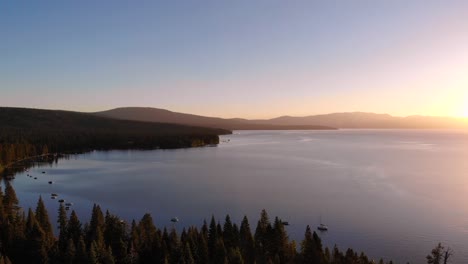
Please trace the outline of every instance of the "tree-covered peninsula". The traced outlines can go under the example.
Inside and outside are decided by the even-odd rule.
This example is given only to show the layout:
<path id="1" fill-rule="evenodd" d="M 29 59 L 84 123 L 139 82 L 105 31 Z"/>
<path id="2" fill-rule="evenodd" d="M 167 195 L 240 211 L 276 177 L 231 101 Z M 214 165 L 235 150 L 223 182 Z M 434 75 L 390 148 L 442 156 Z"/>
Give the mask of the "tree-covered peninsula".
<path id="1" fill-rule="evenodd" d="M 228 130 L 162 123 L 154 123 L 112 119 L 84 113 L 65 111 L 0 107 L 0 172 L 17 161 L 33 157 L 59 153 L 71 153 L 84 152 L 93 150 L 132 149 L 165 149 L 195 147 L 216 144 L 220 143 L 218 135 L 232 133 Z"/>

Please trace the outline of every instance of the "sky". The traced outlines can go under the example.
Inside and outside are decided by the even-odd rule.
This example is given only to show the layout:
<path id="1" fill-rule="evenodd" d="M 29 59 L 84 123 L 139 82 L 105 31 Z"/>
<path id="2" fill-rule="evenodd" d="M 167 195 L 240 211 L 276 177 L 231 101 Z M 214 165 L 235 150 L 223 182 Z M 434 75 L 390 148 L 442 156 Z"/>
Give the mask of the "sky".
<path id="1" fill-rule="evenodd" d="M 400 0 L 386 1 L 362 0 L 284 1 L 270 0 L 206 1 L 202 0 L 186 1 L 57 1 L 0 1 L 0 106 L 58 109 L 91 112 L 126 106 L 138 106 L 162 108 L 180 112 L 223 117 L 268 118 L 285 115 L 300 116 L 338 112 L 362 111 L 404 116 L 411 115 L 468 116 L 468 0 Z"/>

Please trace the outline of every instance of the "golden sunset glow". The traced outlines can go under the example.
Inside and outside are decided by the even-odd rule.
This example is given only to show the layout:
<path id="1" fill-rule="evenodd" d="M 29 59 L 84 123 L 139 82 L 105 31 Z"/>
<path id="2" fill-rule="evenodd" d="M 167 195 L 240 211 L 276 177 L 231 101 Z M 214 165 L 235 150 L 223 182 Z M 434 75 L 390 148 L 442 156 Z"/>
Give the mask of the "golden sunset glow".
<path id="1" fill-rule="evenodd" d="M 462 117 L 468 118 L 468 102 L 466 103 L 464 104 L 466 105 L 464 105 L 461 113 Z"/>

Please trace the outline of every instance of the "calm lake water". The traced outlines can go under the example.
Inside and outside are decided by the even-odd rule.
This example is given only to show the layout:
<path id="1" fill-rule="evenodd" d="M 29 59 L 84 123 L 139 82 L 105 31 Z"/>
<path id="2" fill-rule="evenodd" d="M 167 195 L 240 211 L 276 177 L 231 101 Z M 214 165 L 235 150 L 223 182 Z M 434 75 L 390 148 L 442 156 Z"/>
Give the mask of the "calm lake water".
<path id="1" fill-rule="evenodd" d="M 62 199 L 72 202 L 81 220 L 88 220 L 94 202 L 127 220 L 139 219 L 149 211 L 159 227 L 171 225 L 170 218 L 176 216 L 180 219 L 178 226 L 201 225 L 204 219 L 209 220 L 212 214 L 221 221 L 228 213 L 238 224 L 244 215 L 248 216 L 254 230 L 261 210 L 265 207 L 271 218 L 278 216 L 291 224 L 287 228 L 291 239 L 302 240 L 306 225 L 317 226 L 320 219 L 331 228 L 328 232 L 320 233 L 325 245 L 332 246 L 336 243 L 342 250 L 348 247 L 364 251 L 374 258 L 394 259 L 399 263 L 425 263 L 425 257 L 439 241 L 451 247 L 455 251 L 453 263 L 468 263 L 468 133 L 460 131 L 382 130 L 341 130 L 337 131 L 237 131 L 233 134 L 221 137 L 223 142 L 217 147 L 171 150 L 94 152 L 60 160 L 56 165 L 31 169 L 29 173 L 39 178 L 35 181 L 24 173 L 18 175 L 13 183 L 23 207 L 35 206 L 38 196 L 42 194 L 54 222 L 59 202 L 50 199 L 50 193 L 58 193 Z M 53 186 L 46 183 L 50 180 L 54 180 Z"/>

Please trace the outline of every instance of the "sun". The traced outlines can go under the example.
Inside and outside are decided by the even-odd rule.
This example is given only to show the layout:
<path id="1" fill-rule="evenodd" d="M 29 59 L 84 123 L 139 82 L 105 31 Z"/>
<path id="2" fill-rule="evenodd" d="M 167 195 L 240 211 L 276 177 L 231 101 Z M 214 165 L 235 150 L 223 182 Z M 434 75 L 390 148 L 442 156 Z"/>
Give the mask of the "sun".
<path id="1" fill-rule="evenodd" d="M 462 106 L 461 116 L 465 118 L 468 118 L 468 103 L 465 103 L 463 107 Z"/>

